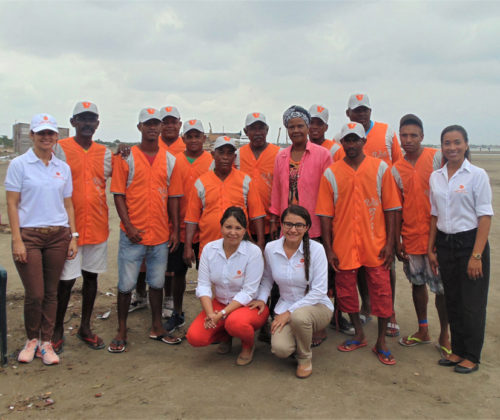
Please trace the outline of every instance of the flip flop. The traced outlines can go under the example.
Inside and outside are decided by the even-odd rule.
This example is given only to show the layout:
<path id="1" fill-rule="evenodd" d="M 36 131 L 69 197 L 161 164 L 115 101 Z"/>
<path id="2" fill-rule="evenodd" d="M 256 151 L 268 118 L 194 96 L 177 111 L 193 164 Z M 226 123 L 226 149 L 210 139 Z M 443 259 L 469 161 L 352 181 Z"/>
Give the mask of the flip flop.
<path id="1" fill-rule="evenodd" d="M 93 333 L 92 337 L 84 337 L 77 333 L 76 336 L 90 348 L 94 350 L 99 350 L 104 348 L 105 346 L 104 342 L 100 338 L 97 334 Z M 101 342 L 99 345 L 99 340 L 101 340 Z"/>
<path id="2" fill-rule="evenodd" d="M 312 348 L 320 346 L 327 338 L 327 336 L 323 336 L 325 337 L 313 337 L 311 345 Z"/>
<path id="3" fill-rule="evenodd" d="M 61 354 L 64 350 L 65 339 L 64 335 L 61 339 L 56 342 L 52 342 L 52 346 L 54 351 L 56 354 Z"/>
<path id="4" fill-rule="evenodd" d="M 393 358 L 394 359 L 390 359 L 388 358 L 392 355 L 390 351 L 378 350 L 375 346 L 373 349 L 372 347 L 372 352 L 377 356 L 380 362 L 386 365 L 395 365 L 397 361 Z"/>
<path id="5" fill-rule="evenodd" d="M 121 353 L 125 352 L 127 343 L 126 340 L 123 340 L 113 339 L 108 347 L 108 352 L 113 353 Z"/>
<path id="6" fill-rule="evenodd" d="M 163 334 L 161 335 L 150 335 L 149 338 L 153 340 L 160 341 L 166 344 L 173 345 L 177 345 L 181 343 L 182 339 L 178 337 L 171 336 L 170 334 Z"/>
<path id="7" fill-rule="evenodd" d="M 397 323 L 389 322 L 387 324 L 386 336 L 391 337 L 396 337 L 400 335 L 400 328 L 398 324 Z"/>
<path id="8" fill-rule="evenodd" d="M 433 341 L 428 340 L 428 341 L 417 338 L 419 337 L 414 337 L 410 335 L 406 337 L 402 337 L 398 340 L 399 344 L 405 347 L 412 347 L 421 344 L 429 344 Z"/>
<path id="9" fill-rule="evenodd" d="M 338 350 L 342 352 L 350 352 L 363 347 L 367 346 L 367 342 L 365 341 L 360 342 L 359 340 L 347 340 L 342 344 L 338 346 L 337 347 Z"/>
<path id="10" fill-rule="evenodd" d="M 452 354 L 452 350 L 450 349 L 449 349 L 443 345 L 438 344 L 440 343 L 435 343 L 435 346 L 438 351 L 439 351 L 442 358 L 446 359 Z"/>

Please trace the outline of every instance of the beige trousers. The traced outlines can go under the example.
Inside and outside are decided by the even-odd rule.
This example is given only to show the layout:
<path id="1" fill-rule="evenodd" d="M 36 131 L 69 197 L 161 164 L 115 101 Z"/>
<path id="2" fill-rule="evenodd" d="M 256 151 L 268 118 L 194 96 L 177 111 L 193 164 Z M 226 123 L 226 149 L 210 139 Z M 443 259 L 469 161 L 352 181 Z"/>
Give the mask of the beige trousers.
<path id="1" fill-rule="evenodd" d="M 302 307 L 294 311 L 288 324 L 284 326 L 281 332 L 276 332 L 272 335 L 271 342 L 272 351 L 278 358 L 287 358 L 295 352 L 299 364 L 308 363 L 312 358 L 311 342 L 313 333 L 326 327 L 330 322 L 333 313 L 329 308 L 322 304 Z"/>

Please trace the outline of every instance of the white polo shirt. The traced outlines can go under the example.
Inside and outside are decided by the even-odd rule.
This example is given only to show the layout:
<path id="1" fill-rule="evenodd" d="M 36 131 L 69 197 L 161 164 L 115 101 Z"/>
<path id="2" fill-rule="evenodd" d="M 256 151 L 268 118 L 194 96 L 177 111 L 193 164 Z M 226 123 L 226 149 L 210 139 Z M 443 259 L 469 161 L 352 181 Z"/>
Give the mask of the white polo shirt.
<path id="1" fill-rule="evenodd" d="M 432 173 L 429 180 L 430 190 L 431 214 L 437 217 L 437 228 L 447 234 L 453 234 L 478 228 L 478 218 L 482 216 L 493 216 L 492 199 L 492 192 L 487 174 L 484 169 L 474 166 L 466 158 L 459 170 L 448 180 L 447 164 Z"/>
<path id="2" fill-rule="evenodd" d="M 323 246 L 316 241 L 310 240 L 309 292 L 305 294 L 307 284 L 305 279 L 303 241 L 292 257 L 289 260 L 283 248 L 284 236 L 277 240 L 267 243 L 265 250 L 265 268 L 263 278 L 257 296 L 257 300 L 267 301 L 274 282 L 279 286 L 280 297 L 275 308 L 275 313 L 280 314 L 287 311 L 292 312 L 302 307 L 323 304 L 333 311 L 333 305 L 327 295 L 328 281 L 328 263 Z"/>
<path id="3" fill-rule="evenodd" d="M 251 242 L 243 240 L 240 244 L 236 252 L 227 259 L 223 247 L 223 238 L 207 243 L 203 249 L 200 261 L 198 273 L 198 284 L 196 290 L 196 295 L 198 298 L 205 296 L 212 298 L 212 286 L 214 291 L 216 299 L 221 303 L 226 305 L 233 300 L 238 301 L 241 305 L 246 305 L 255 298 L 262 276 L 264 268 L 264 260 L 260 248 Z"/>
<path id="4" fill-rule="evenodd" d="M 20 192 L 20 199 L 18 208 L 20 228 L 28 227 L 69 226 L 67 213 L 64 206 L 64 199 L 72 196 L 72 181 L 70 168 L 67 164 L 57 158 L 53 155 L 47 166 L 40 160 L 30 148 L 26 153 L 12 160 L 8 168 L 4 185 L 7 191 Z"/>

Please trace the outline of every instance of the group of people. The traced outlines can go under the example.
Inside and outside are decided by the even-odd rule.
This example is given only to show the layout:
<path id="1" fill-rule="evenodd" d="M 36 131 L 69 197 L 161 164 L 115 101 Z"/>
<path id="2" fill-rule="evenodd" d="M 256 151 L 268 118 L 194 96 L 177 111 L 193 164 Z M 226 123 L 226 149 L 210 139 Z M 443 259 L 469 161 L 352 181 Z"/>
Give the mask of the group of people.
<path id="1" fill-rule="evenodd" d="M 447 127 L 441 133 L 441 151 L 423 147 L 423 122 L 413 113 L 401 117 L 399 131 L 403 154 L 395 132 L 385 123 L 372 121 L 370 100 L 366 94 L 351 95 L 346 112 L 349 121 L 332 140 L 325 139 L 330 114 L 323 105 L 313 105 L 307 110 L 294 104 L 283 113 L 283 122 L 292 144 L 284 149 L 267 142 L 268 126 L 265 115 L 255 111 L 246 116 L 244 131 L 251 142 L 238 149 L 234 138 L 218 136 L 210 153 L 203 149 L 206 137 L 202 121 L 194 119 L 182 123 L 179 111 L 174 106 L 141 109 L 138 121 L 139 145 L 119 148 L 117 155 L 92 140 L 100 121 L 96 105 L 90 102 L 77 102 L 70 120 L 76 136 L 59 140 L 56 120 L 48 114 L 35 114 L 30 125 L 33 148 L 11 161 L 5 182 L 14 260 L 25 289 L 25 321 L 27 340 L 17 359 L 25 364 L 39 356 L 46 365 L 57 364 L 64 347 L 64 319 L 75 278 L 83 276 L 81 325 L 76 336 L 92 349 L 104 349 L 104 340 L 91 330 L 91 317 L 96 294 L 98 274 L 106 271 L 108 227 L 105 182 L 111 176 L 111 190 L 121 222 L 118 257 L 118 332 L 106 348 L 112 353 L 122 353 L 127 347 L 127 316 L 149 297 L 152 319 L 149 338 L 174 346 L 182 341 L 172 334 L 186 322 L 182 306 L 188 268 L 194 263 L 198 269 L 197 295 L 203 309 L 190 325 L 186 337 L 191 346 L 204 346 L 218 342 L 217 353 L 231 353 L 233 336 L 242 340 L 236 365 L 247 365 L 253 360 L 256 330 L 270 340 L 272 353 L 283 359 L 294 355 L 297 361 L 296 377 L 306 378 L 312 374 L 312 348 L 324 342 L 328 324 L 351 336 L 337 348 L 345 354 L 368 345 L 363 327 L 373 315 L 378 316 L 378 335 L 372 351 L 385 366 L 397 363 L 385 340 L 400 334 L 394 309 L 395 285 L 394 255 L 403 262 L 405 275 L 410 280 L 419 330 L 398 340 L 405 348 L 431 342 L 427 317 L 427 284 L 435 295 L 440 324 L 440 366 L 451 366 L 460 374 L 478 370 L 484 335 L 489 275 L 488 235 L 492 217 L 491 190 L 486 172 L 471 164 L 467 133 L 460 125 Z M 161 322 L 164 309 L 169 309 L 167 321 Z"/>

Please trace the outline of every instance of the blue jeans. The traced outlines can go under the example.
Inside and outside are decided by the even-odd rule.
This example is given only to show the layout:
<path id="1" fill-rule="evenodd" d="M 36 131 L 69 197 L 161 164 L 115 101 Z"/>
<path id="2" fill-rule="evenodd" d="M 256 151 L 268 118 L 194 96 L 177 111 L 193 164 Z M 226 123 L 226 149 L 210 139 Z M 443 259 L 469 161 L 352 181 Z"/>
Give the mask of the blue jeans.
<path id="1" fill-rule="evenodd" d="M 152 246 L 137 244 L 130 241 L 124 232 L 120 230 L 119 248 L 118 255 L 118 272 L 119 276 L 118 287 L 118 291 L 122 293 L 129 293 L 136 287 L 137 279 L 143 259 L 145 259 L 146 269 L 146 281 L 151 288 L 156 289 L 162 289 L 164 286 L 165 273 L 168 259 L 168 242 Z"/>

